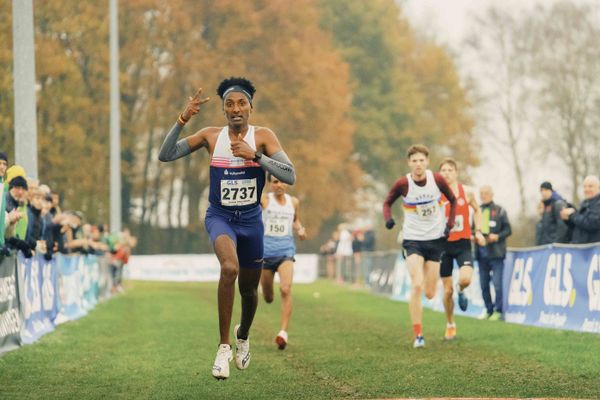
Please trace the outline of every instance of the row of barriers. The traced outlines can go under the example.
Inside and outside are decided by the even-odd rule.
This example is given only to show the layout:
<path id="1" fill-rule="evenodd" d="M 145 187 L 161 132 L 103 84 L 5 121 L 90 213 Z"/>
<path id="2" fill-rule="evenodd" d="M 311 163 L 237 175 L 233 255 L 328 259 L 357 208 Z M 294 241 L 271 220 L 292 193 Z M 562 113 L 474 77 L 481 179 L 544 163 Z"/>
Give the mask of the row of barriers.
<path id="1" fill-rule="evenodd" d="M 82 317 L 98 303 L 110 297 L 113 283 L 109 265 L 109 261 L 106 257 L 91 255 L 57 255 L 50 261 L 46 261 L 41 255 L 26 259 L 19 254 L 3 258 L 0 262 L 0 355 L 24 345 L 32 343 L 45 334 L 51 332 L 59 324 Z"/>
<path id="2" fill-rule="evenodd" d="M 503 283 L 503 309 L 505 322 L 551 328 L 600 333 L 600 243 L 586 245 L 549 245 L 522 249 L 510 248 L 504 261 Z M 387 296 L 395 300 L 408 302 L 410 297 L 410 278 L 405 266 L 405 259 L 399 251 L 361 253 L 360 257 L 337 258 L 330 256 L 321 256 L 319 262 L 319 276 L 326 277 L 345 283 L 368 288 L 375 294 Z M 478 265 L 475 261 L 472 283 L 466 290 L 470 305 L 465 313 L 455 308 L 456 315 L 476 317 L 484 312 L 484 304 L 481 294 Z M 423 305 L 437 311 L 443 311 L 443 287 L 440 279 L 436 296 L 430 300 L 423 298 Z M 458 279 L 458 268 L 454 268 L 454 280 Z"/>

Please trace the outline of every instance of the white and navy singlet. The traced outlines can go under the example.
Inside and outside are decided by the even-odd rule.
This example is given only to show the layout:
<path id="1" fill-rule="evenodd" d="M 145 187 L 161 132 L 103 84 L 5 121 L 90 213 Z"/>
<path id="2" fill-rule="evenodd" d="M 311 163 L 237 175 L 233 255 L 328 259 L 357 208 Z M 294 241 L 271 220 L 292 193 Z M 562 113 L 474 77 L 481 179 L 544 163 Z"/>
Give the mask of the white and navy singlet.
<path id="1" fill-rule="evenodd" d="M 265 183 L 265 172 L 256 162 L 233 156 L 231 152 L 228 128 L 226 125 L 219 134 L 212 157 L 210 167 L 210 186 L 209 201 L 211 205 L 233 211 L 242 211 L 251 209 L 259 206 L 260 200 Z M 256 151 L 255 134 L 255 126 L 250 126 L 244 140 Z"/>

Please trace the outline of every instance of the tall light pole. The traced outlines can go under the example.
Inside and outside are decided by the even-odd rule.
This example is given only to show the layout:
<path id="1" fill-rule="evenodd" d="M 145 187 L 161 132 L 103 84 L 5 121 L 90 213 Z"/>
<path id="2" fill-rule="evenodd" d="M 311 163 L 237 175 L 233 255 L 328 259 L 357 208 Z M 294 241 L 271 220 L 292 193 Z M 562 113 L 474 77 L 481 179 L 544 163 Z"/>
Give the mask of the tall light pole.
<path id="1" fill-rule="evenodd" d="M 38 179 L 37 146 L 37 123 L 36 110 L 34 32 L 32 0 L 12 0 L 13 16 L 13 66 L 15 149 L 15 163 L 23 167 L 29 177 Z"/>
<path id="2" fill-rule="evenodd" d="M 118 28 L 118 0 L 109 0 L 109 12 L 110 16 L 109 20 L 110 64 L 110 228 L 111 232 L 117 232 L 121 231 L 121 180 L 120 163 L 121 159 L 120 154 L 120 110 L 119 106 L 120 102 L 119 81 L 119 51 Z"/>

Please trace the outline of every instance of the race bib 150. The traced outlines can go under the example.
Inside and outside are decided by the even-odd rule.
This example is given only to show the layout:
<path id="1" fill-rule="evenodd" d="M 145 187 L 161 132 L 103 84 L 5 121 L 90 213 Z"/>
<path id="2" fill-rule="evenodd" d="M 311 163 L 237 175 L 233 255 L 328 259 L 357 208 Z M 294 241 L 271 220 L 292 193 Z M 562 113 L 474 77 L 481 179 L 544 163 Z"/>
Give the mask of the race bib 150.
<path id="1" fill-rule="evenodd" d="M 273 218 L 268 220 L 265 227 L 266 235 L 269 236 L 280 237 L 284 237 L 289 235 L 289 221 L 285 219 L 275 219 Z"/>

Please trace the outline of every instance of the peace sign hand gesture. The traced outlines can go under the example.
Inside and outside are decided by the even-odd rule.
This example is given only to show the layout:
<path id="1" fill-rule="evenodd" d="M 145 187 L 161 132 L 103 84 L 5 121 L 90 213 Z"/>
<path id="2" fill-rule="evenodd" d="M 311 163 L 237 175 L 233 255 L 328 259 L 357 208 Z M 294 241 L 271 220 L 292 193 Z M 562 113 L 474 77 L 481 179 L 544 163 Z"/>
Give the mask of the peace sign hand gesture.
<path id="1" fill-rule="evenodd" d="M 199 88 L 195 95 L 193 97 L 189 96 L 189 101 L 180 117 L 184 122 L 188 122 L 191 117 L 199 112 L 201 105 L 209 101 L 210 99 L 209 97 L 201 99 L 202 89 L 203 88 Z"/>

